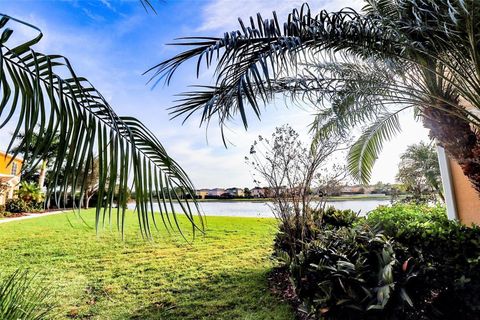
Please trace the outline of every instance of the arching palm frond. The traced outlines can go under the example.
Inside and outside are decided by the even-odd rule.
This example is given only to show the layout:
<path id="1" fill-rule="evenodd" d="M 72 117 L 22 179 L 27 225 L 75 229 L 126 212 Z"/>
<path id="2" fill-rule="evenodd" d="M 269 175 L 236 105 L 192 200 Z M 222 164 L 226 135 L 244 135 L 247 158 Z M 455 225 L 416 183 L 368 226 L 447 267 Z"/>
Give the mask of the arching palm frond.
<path id="1" fill-rule="evenodd" d="M 151 68 L 146 72 L 153 72 L 152 80 L 170 82 L 176 70 L 185 62 L 192 59 L 197 59 L 197 77 L 203 64 L 208 68 L 215 67 L 215 91 L 209 90 L 210 99 L 187 100 L 186 103 L 180 103 L 173 113 L 190 114 L 196 110 L 209 110 L 222 114 L 221 119 L 227 120 L 233 109 L 241 116 L 246 128 L 248 123 L 246 116 L 248 106 L 252 107 L 254 114 L 259 115 L 259 105 L 270 100 L 273 80 L 297 72 L 299 63 L 327 48 L 345 49 L 363 57 L 364 46 L 383 48 L 384 51 L 377 50 L 379 56 L 384 56 L 383 52 L 395 51 L 400 35 L 392 36 L 393 28 L 386 31 L 381 28 L 385 23 L 374 17 L 366 17 L 349 8 L 336 12 L 321 11 L 318 15 L 313 15 L 306 3 L 299 10 L 295 9 L 284 24 L 279 22 L 274 11 L 272 19 L 263 19 L 259 13 L 256 18 L 250 18 L 249 24 L 239 20 L 241 29 L 227 33 L 222 37 L 189 37 L 181 38 L 173 45 L 191 47 L 191 48 Z M 212 99 L 217 107 L 212 109 Z M 243 104 L 242 96 L 248 100 Z M 209 117 L 201 120 L 208 121 Z M 235 102 L 234 109 L 231 102 Z"/>
<path id="2" fill-rule="evenodd" d="M 272 100 L 275 92 L 291 90 L 298 97 L 303 94 L 309 100 L 320 96 L 319 105 L 326 99 L 332 105 L 317 112 L 318 127 L 313 129 L 319 132 L 347 131 L 354 123 L 361 125 L 378 117 L 383 107 L 388 115 L 401 105 L 416 106 L 432 136 L 464 167 L 464 172 L 473 179 L 480 174 L 480 166 L 475 158 L 474 146 L 480 139 L 471 127 L 480 127 L 480 119 L 477 114 L 480 107 L 480 52 L 478 44 L 480 37 L 480 11 L 475 1 L 455 0 L 367 0 L 367 5 L 361 13 L 348 8 L 335 12 L 322 11 L 314 16 L 307 5 L 293 11 L 283 23 L 279 22 L 274 12 L 272 19 L 263 19 L 259 14 L 247 24 L 240 20 L 240 30 L 225 33 L 223 37 L 184 37 L 174 44 L 188 49 L 150 69 L 155 80 L 169 83 L 177 69 L 186 61 L 193 59 L 197 61 L 196 72 L 198 77 L 203 64 L 215 70 L 213 85 L 198 92 L 186 92 L 172 112 L 174 116 L 184 115 L 188 117 L 197 112 L 202 113 L 201 122 L 207 122 L 217 115 L 220 125 L 239 114 L 246 128 L 249 110 L 259 118 L 262 105 Z M 341 60 L 331 64 L 344 70 L 336 73 L 337 78 L 327 71 L 325 78 L 325 62 L 320 72 L 311 66 L 311 62 L 324 60 L 325 52 L 358 58 L 372 68 L 378 63 L 393 63 L 397 69 L 390 71 L 399 78 L 407 74 L 407 79 L 387 81 L 369 87 L 363 85 L 369 74 L 354 81 Z M 371 168 L 377 147 L 363 149 L 372 155 L 362 157 Z M 459 127 L 454 136 L 448 129 L 453 122 Z M 364 93 L 368 87 L 375 93 Z M 459 98 L 463 98 L 467 103 L 461 104 Z M 354 65 L 352 71 L 359 74 Z M 477 187 L 480 192 L 480 180 Z"/>
<path id="3" fill-rule="evenodd" d="M 5 15 L 1 15 L 0 26 L 2 31 L 0 45 L 0 84 L 2 93 L 0 103 L 0 128 L 4 128 L 7 124 L 16 124 L 11 142 L 8 148 L 10 150 L 17 136 L 21 134 L 23 138 L 17 150 L 32 150 L 26 157 L 41 159 L 46 155 L 53 140 L 59 138 L 55 161 L 52 165 L 53 175 L 48 187 L 48 193 L 56 195 L 58 203 L 65 199 L 68 193 L 73 197 L 84 194 L 83 188 L 77 189 L 80 172 L 89 172 L 95 157 L 99 158 L 99 183 L 102 187 L 99 192 L 97 211 L 97 226 L 107 218 L 111 219 L 111 212 L 116 189 L 120 190 L 119 203 L 128 197 L 129 185 L 133 186 L 136 198 L 139 221 L 143 235 L 149 237 L 151 226 L 156 224 L 152 206 L 147 204 L 155 199 L 164 200 L 161 215 L 167 227 L 179 228 L 175 213 L 165 216 L 166 211 L 173 207 L 173 201 L 179 201 L 182 209 L 195 228 L 199 229 L 192 216 L 197 210 L 196 203 L 191 203 L 186 199 L 194 197 L 193 185 L 184 171 L 168 154 L 154 134 L 135 118 L 118 116 L 106 100 L 87 79 L 76 75 L 68 59 L 58 55 L 47 55 L 37 52 L 31 47 L 42 39 L 42 33 L 38 28 Z M 14 23 L 20 23 L 36 30 L 39 34 L 33 39 L 10 49 L 12 30 L 8 26 Z M 116 211 L 116 218 L 119 228 L 123 228 L 125 210 L 119 207 Z M 34 145 L 34 134 L 42 137 L 41 142 Z M 107 207 L 102 209 L 103 203 Z"/>
<path id="4" fill-rule="evenodd" d="M 370 179 L 373 166 L 383 147 L 383 143 L 389 140 L 401 130 L 398 114 L 405 109 L 401 109 L 398 111 L 380 116 L 369 128 L 365 129 L 359 138 L 353 145 L 350 150 L 348 156 L 348 168 L 352 176 L 363 183 L 368 183 Z"/>

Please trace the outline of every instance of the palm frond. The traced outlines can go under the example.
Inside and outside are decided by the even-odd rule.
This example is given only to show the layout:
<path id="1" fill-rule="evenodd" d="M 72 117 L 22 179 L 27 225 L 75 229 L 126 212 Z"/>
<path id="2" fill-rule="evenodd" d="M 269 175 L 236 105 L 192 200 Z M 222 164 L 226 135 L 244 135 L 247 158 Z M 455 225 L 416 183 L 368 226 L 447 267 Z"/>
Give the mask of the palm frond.
<path id="1" fill-rule="evenodd" d="M 97 228 L 103 220 L 112 220 L 112 209 L 115 190 L 118 186 L 121 199 L 126 198 L 131 184 L 136 196 L 137 210 L 143 236 L 151 236 L 151 224 L 156 225 L 152 207 L 147 205 L 155 197 L 168 203 L 179 202 L 183 211 L 196 230 L 201 228 L 194 220 L 194 215 L 198 210 L 197 204 L 187 199 L 194 199 L 194 187 L 186 174 L 176 162 L 171 158 L 153 133 L 135 118 L 118 116 L 106 100 L 86 78 L 77 76 L 68 59 L 59 55 L 47 55 L 37 52 L 31 47 L 42 39 L 42 32 L 34 26 L 2 14 L 0 25 L 2 31 L 0 47 L 0 88 L 2 92 L 0 103 L 1 129 L 8 123 L 16 123 L 11 142 L 7 151 L 10 151 L 16 138 L 21 134 L 22 137 L 19 150 L 34 150 L 25 156 L 37 159 L 44 157 L 49 151 L 49 147 L 55 137 L 59 136 L 57 155 L 52 167 L 54 175 L 48 186 L 48 195 L 54 194 L 58 203 L 65 203 L 68 194 L 74 198 L 79 192 L 81 199 L 84 189 L 77 189 L 80 172 L 88 172 L 92 165 L 94 158 L 98 156 L 101 188 L 97 208 Z M 7 27 L 8 22 L 16 22 L 30 27 L 38 32 L 37 37 L 13 48 L 8 46 L 13 30 Z M 116 208 L 116 218 L 119 228 L 123 229 L 125 208 Z M 42 136 L 41 143 L 33 144 L 34 135 Z M 172 192 L 175 187 L 178 192 Z"/>
<path id="2" fill-rule="evenodd" d="M 218 105 L 215 112 L 220 112 L 229 107 L 227 103 L 237 100 L 235 107 L 242 118 L 243 123 L 247 128 L 246 110 L 247 106 L 252 107 L 254 112 L 258 115 L 258 105 L 269 101 L 272 82 L 279 77 L 283 77 L 298 70 L 298 63 L 303 59 L 308 59 L 308 54 L 315 55 L 325 49 L 334 48 L 336 50 L 344 48 L 362 56 L 363 45 L 382 47 L 384 51 L 376 50 L 380 53 L 395 49 L 396 37 L 390 35 L 393 29 L 386 31 L 380 28 L 384 23 L 377 19 L 364 16 L 349 8 L 330 13 L 324 10 L 314 17 L 307 4 L 298 9 L 293 10 L 285 23 L 280 24 L 274 11 L 272 19 L 263 19 L 259 13 L 256 18 L 251 17 L 248 25 L 239 19 L 240 29 L 227 33 L 222 37 L 189 37 L 181 38 L 173 45 L 192 47 L 146 71 L 152 73 L 152 80 L 170 82 L 177 69 L 187 61 L 193 59 L 197 60 L 196 72 L 198 77 L 203 64 L 208 68 L 215 66 L 215 87 L 219 89 L 214 96 Z M 205 106 L 203 98 L 195 102 L 190 100 L 184 101 L 178 105 L 179 113 L 192 114 L 188 111 L 200 110 Z M 248 98 L 247 104 L 242 104 L 241 95 Z"/>
<path id="3" fill-rule="evenodd" d="M 401 112 L 407 108 L 403 108 L 395 112 L 386 114 L 379 116 L 371 126 L 367 128 L 352 146 L 348 154 L 348 169 L 353 177 L 365 184 L 369 182 L 374 164 L 379 155 L 382 150 L 384 142 L 391 139 L 393 136 L 401 130 L 398 115 Z"/>

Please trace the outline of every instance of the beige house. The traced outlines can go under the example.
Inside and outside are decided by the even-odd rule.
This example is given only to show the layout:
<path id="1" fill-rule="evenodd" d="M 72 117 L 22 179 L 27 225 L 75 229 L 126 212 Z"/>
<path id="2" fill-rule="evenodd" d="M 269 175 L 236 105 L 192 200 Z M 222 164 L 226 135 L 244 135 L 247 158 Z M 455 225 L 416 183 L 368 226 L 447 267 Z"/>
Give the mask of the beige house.
<path id="1" fill-rule="evenodd" d="M 197 198 L 204 199 L 208 195 L 209 189 L 198 189 L 200 190 L 196 190 L 196 194 Z"/>

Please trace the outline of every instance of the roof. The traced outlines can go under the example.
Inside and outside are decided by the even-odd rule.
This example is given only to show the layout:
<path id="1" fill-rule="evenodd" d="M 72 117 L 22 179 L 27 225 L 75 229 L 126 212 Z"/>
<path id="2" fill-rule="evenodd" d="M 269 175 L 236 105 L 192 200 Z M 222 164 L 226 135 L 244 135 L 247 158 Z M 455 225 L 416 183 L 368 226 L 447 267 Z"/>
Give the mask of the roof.
<path id="1" fill-rule="evenodd" d="M 2 175 L 4 174 L 0 175 L 0 185 L 6 184 L 10 184 L 11 185 L 12 180 L 19 177 L 11 175 Z"/>

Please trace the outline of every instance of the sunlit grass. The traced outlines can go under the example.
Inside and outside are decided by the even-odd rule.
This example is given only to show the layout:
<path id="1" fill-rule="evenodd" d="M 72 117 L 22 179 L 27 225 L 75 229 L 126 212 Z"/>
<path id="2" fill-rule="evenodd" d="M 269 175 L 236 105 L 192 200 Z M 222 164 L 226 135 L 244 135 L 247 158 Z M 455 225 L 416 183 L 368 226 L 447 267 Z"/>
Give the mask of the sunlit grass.
<path id="1" fill-rule="evenodd" d="M 115 227 L 103 229 L 97 237 L 94 228 L 94 215 L 92 210 L 81 214 L 87 225 L 73 213 L 50 216 L 0 225 L 0 267 L 5 271 L 12 271 L 20 267 L 25 267 L 37 272 L 51 283 L 55 311 L 59 318 L 106 319 L 293 319 L 290 308 L 276 300 L 268 291 L 265 276 L 271 266 L 270 255 L 275 226 L 274 220 L 266 219 L 222 217 L 208 217 L 206 237 L 198 237 L 190 245 L 177 234 L 170 236 L 163 231 L 155 234 L 155 241 L 144 241 L 139 232 L 134 212 L 129 212 L 124 242 Z"/>

